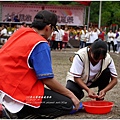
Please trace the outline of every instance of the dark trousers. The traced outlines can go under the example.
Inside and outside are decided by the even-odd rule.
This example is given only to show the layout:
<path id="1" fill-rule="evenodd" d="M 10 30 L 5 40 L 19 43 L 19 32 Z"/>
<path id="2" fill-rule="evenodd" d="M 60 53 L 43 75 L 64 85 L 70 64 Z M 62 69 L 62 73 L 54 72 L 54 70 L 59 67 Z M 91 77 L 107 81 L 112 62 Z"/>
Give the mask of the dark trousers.
<path id="1" fill-rule="evenodd" d="M 67 97 L 62 95 L 62 94 L 57 93 L 51 90 L 45 88 L 45 91 L 44 96 L 46 96 L 46 98 L 44 97 L 40 107 L 39 108 L 35 108 L 25 105 L 24 105 L 23 109 L 19 112 L 17 114 L 18 118 L 21 119 L 26 117 L 27 116 L 36 116 L 34 115 L 39 116 L 36 118 L 46 118 L 44 119 L 51 118 L 55 118 L 59 116 L 66 115 L 64 114 L 69 114 L 70 112 L 73 108 L 73 103 L 71 99 Z M 48 100 L 47 98 L 48 95 Z"/>
<path id="2" fill-rule="evenodd" d="M 114 52 L 118 51 L 117 50 L 117 44 L 115 44 L 114 47 Z"/>
<path id="3" fill-rule="evenodd" d="M 62 48 L 62 41 L 55 41 L 55 49 L 57 49 L 58 51 L 59 47 L 60 47 L 60 51 Z M 59 46 L 57 45 L 61 45 Z"/>
<path id="4" fill-rule="evenodd" d="M 98 95 L 99 93 L 102 89 L 104 89 L 109 83 L 111 74 L 110 76 L 110 71 L 108 68 L 104 70 L 99 78 L 88 87 L 91 88 L 98 87 Z M 70 80 L 68 80 L 66 85 L 66 89 L 67 88 L 73 92 L 75 94 L 78 99 L 82 99 L 84 97 L 83 88 L 82 88 L 76 83 Z"/>
<path id="5" fill-rule="evenodd" d="M 92 43 L 86 43 L 86 46 L 91 46 Z"/>
<path id="6" fill-rule="evenodd" d="M 80 48 L 86 47 L 86 42 L 84 41 L 80 41 Z"/>
<path id="7" fill-rule="evenodd" d="M 115 53 L 114 48 L 114 42 L 112 41 L 110 42 L 108 42 L 108 49 L 110 53 L 110 47 L 112 44 L 112 48 Z"/>
<path id="8" fill-rule="evenodd" d="M 50 47 L 52 51 L 54 49 L 55 51 L 55 41 L 53 40 L 50 41 Z"/>
<path id="9" fill-rule="evenodd" d="M 64 43 L 64 48 L 67 48 L 67 42 L 62 42 L 62 47 Z"/>

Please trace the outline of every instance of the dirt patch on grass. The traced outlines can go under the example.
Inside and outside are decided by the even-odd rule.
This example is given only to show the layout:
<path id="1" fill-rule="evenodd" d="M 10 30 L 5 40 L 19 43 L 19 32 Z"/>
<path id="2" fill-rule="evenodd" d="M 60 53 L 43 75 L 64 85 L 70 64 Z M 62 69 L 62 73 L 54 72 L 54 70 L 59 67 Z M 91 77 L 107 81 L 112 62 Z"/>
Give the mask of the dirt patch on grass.
<path id="1" fill-rule="evenodd" d="M 120 83 L 119 81 L 118 83 L 113 89 L 108 92 L 107 93 L 105 97 L 105 101 L 106 100 L 114 102 L 114 105 L 111 112 L 107 114 L 103 115 L 97 115 L 89 114 L 84 111 L 84 109 L 81 110 L 75 114 L 62 116 L 56 119 L 119 119 L 120 117 L 120 97 L 119 93 L 120 89 Z M 76 51 L 79 49 L 77 48 L 67 48 L 66 50 L 60 51 L 51 51 L 52 59 L 53 69 L 55 76 L 55 77 L 61 84 L 65 86 L 66 82 L 65 77 L 66 79 L 67 72 L 69 71 L 71 64 L 70 60 L 69 62 L 69 57 L 73 56 Z M 112 53 L 109 54 L 112 56 L 113 60 L 114 60 L 118 75 L 118 80 L 120 81 L 120 54 Z M 87 95 L 87 93 L 84 98 L 81 101 L 89 100 L 90 99 Z M 97 88 L 93 89 L 96 90 L 97 90 Z"/>

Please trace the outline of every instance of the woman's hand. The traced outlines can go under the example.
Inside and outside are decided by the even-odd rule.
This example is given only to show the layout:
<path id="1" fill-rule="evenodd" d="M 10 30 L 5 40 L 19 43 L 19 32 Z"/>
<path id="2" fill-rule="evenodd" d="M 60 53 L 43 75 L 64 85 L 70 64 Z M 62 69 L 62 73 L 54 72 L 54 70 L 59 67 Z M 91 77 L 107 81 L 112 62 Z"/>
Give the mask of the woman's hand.
<path id="1" fill-rule="evenodd" d="M 93 99 L 96 98 L 98 98 L 98 96 L 95 92 L 90 89 L 88 91 L 88 96 Z"/>
<path id="2" fill-rule="evenodd" d="M 103 90 L 102 89 L 99 93 L 98 98 L 100 99 L 104 99 L 104 97 L 106 94 L 107 93 Z"/>

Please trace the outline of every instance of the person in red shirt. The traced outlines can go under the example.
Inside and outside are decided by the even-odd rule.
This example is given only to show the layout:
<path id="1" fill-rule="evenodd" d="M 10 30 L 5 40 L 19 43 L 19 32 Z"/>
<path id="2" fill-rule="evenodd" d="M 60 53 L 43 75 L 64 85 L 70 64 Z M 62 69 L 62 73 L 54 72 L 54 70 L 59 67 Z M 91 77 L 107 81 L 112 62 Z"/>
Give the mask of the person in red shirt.
<path id="1" fill-rule="evenodd" d="M 55 40 L 56 34 L 54 32 L 54 30 L 51 35 L 50 46 L 52 51 L 54 49 L 55 51 Z"/>
<path id="2" fill-rule="evenodd" d="M 104 41 L 104 36 L 105 34 L 103 30 L 102 29 L 101 27 L 100 29 L 100 35 L 99 33 L 98 38 Z"/>
<path id="3" fill-rule="evenodd" d="M 68 47 L 67 46 L 67 42 L 69 41 L 69 31 L 67 27 L 65 27 L 63 39 L 62 43 L 63 41 L 64 48 Z"/>

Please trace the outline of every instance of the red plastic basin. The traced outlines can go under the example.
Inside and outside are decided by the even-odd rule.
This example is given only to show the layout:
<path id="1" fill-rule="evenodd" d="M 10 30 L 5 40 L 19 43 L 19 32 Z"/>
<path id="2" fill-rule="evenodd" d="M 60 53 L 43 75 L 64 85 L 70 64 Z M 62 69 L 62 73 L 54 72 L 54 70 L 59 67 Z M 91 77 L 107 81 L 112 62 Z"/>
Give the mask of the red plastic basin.
<path id="1" fill-rule="evenodd" d="M 86 112 L 94 114 L 105 114 L 110 112 L 114 104 L 113 102 L 107 101 L 86 101 L 82 103 L 84 108 L 86 111 Z"/>

